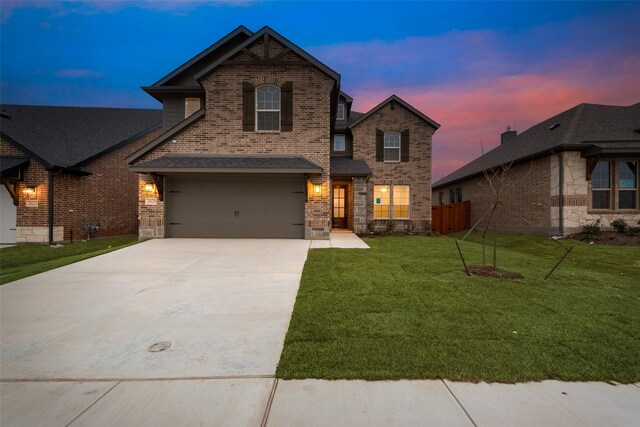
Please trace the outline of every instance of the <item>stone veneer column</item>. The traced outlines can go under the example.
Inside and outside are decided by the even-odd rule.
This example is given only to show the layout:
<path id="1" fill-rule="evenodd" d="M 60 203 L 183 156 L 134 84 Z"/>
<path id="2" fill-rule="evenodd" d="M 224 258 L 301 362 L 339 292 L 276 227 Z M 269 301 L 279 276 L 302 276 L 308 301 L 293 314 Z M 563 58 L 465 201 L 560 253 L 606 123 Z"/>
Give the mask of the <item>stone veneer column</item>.
<path id="1" fill-rule="evenodd" d="M 364 233 L 367 229 L 367 182 L 366 178 L 356 177 L 353 182 L 354 201 L 353 212 L 354 220 L 353 229 L 355 233 Z"/>

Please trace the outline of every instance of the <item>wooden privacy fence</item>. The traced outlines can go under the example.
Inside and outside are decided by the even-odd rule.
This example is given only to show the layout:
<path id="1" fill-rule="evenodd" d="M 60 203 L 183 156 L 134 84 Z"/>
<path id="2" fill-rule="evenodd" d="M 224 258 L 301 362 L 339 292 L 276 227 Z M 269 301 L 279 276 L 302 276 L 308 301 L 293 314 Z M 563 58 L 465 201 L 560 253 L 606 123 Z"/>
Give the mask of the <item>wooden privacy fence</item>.
<path id="1" fill-rule="evenodd" d="M 432 206 L 432 226 L 433 230 L 443 235 L 469 229 L 471 225 L 470 222 L 470 201 L 464 201 L 445 205 Z"/>

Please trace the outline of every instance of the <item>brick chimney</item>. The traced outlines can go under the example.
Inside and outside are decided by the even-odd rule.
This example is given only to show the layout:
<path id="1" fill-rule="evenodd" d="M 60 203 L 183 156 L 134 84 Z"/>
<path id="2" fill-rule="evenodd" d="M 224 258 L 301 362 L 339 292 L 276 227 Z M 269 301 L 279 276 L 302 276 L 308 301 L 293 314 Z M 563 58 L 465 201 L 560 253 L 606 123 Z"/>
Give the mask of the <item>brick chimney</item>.
<path id="1" fill-rule="evenodd" d="M 509 142 L 514 141 L 517 135 L 517 131 L 511 129 L 511 126 L 507 126 L 506 131 L 501 134 L 501 145 Z"/>

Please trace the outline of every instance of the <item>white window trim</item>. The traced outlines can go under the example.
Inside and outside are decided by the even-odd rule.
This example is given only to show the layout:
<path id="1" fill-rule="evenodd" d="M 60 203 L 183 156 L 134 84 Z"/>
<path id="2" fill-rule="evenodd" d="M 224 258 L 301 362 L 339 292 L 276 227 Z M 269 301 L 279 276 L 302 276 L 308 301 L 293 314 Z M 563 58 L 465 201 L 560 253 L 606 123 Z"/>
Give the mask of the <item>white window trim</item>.
<path id="1" fill-rule="evenodd" d="M 280 87 L 272 84 L 267 84 L 256 87 L 255 92 L 255 126 L 256 132 L 260 132 L 271 133 L 281 132 L 281 125 L 282 117 L 281 119 L 282 99 L 282 92 Z M 260 110 L 258 107 L 258 89 L 263 87 L 273 87 L 277 88 L 280 94 L 280 108 L 276 110 L 274 109 L 264 109 Z M 259 124 L 258 115 L 259 112 L 278 112 L 278 129 L 258 129 Z"/>
<path id="2" fill-rule="evenodd" d="M 402 137 L 401 133 L 398 131 L 386 131 L 384 132 L 383 143 L 383 154 L 384 160 L 382 160 L 386 163 L 400 163 L 401 161 L 401 155 Z M 398 154 L 398 160 L 388 160 L 386 157 L 386 150 L 396 149 L 396 147 L 391 147 L 387 148 L 386 145 L 386 134 L 392 132 L 397 133 L 399 137 L 399 144 L 397 148 Z"/>
<path id="3" fill-rule="evenodd" d="M 346 108 L 346 107 L 344 103 L 339 103 L 338 106 L 336 115 L 336 119 L 341 121 L 345 120 Z M 342 115 L 340 115 L 341 108 L 339 107 L 342 107 Z"/>
<path id="4" fill-rule="evenodd" d="M 333 143 L 333 151 L 338 152 L 346 152 L 346 135 L 342 134 L 334 134 Z M 344 148 L 340 150 L 336 148 L 335 141 L 336 136 L 342 136 L 344 145 L 343 147 Z"/>

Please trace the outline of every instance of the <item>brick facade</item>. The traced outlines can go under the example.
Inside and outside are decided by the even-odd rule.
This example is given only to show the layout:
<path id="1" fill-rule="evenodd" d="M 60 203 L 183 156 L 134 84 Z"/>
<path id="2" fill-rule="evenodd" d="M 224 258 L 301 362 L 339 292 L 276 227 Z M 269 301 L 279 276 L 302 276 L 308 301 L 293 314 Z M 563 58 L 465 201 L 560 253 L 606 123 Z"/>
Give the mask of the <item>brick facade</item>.
<path id="1" fill-rule="evenodd" d="M 229 61 L 200 80 L 206 92 L 206 113 L 202 118 L 138 160 L 140 162 L 157 158 L 169 153 L 265 154 L 300 154 L 322 167 L 322 175 L 309 177 L 309 198 L 305 205 L 305 238 L 328 238 L 330 227 L 330 120 L 331 92 L 335 84 L 332 79 L 306 61 L 290 52 L 281 59 L 288 64 L 264 65 L 248 65 L 250 57 L 244 53 Z M 263 84 L 281 85 L 285 82 L 293 82 L 293 130 L 289 132 L 267 132 L 243 131 L 242 112 L 242 82 L 249 82 L 256 86 Z M 141 175 L 139 185 L 140 237 L 164 237 L 164 203 L 159 201 L 151 206 L 144 203 L 148 195 L 144 187 L 147 182 L 152 182 L 150 176 Z M 285 47 L 272 40 L 270 46 L 271 55 L 276 56 Z M 257 42 L 249 49 L 258 55 L 263 49 L 262 42 Z M 320 195 L 316 195 L 311 188 L 317 184 L 323 186 Z"/>
<path id="2" fill-rule="evenodd" d="M 138 199 L 137 195 L 138 179 L 137 175 L 129 170 L 125 158 L 157 136 L 158 130 L 97 158 L 84 165 L 84 170 L 92 174 L 88 176 L 78 176 L 61 173 L 54 175 L 54 241 L 69 241 L 73 233 L 73 239 L 86 238 L 85 227 L 89 223 L 99 224 L 99 231 L 90 237 L 104 237 L 124 235 L 136 235 L 138 226 L 137 215 Z M 49 211 L 49 173 L 39 161 L 32 158 L 25 172 L 24 181 L 19 184 L 19 205 L 17 209 L 17 223 L 16 238 L 17 242 L 27 242 L 48 243 Z M 0 154 L 4 156 L 29 156 L 3 138 L 0 142 Z M 29 186 L 35 186 L 36 192 L 29 195 L 24 191 Z M 33 207 L 34 203 L 26 200 L 37 200 L 37 207 Z"/>
<path id="3" fill-rule="evenodd" d="M 373 174 L 367 185 L 366 208 L 367 223 L 365 227 L 372 226 L 376 228 L 387 229 L 388 220 L 373 220 L 374 185 L 410 185 L 410 220 L 393 220 L 392 226 L 395 230 L 404 231 L 411 227 L 416 231 L 430 231 L 431 213 L 431 171 L 432 137 L 436 129 L 424 121 L 398 103 L 392 101 L 381 108 L 352 129 L 353 139 L 353 157 L 357 159 L 364 159 L 372 170 Z M 376 128 L 385 131 L 398 131 L 409 130 L 409 161 L 393 163 L 381 162 L 376 161 Z M 362 225 L 357 226 L 355 232 L 362 232 Z"/>
<path id="4" fill-rule="evenodd" d="M 528 232 L 535 231 L 553 231 L 550 216 L 551 199 L 550 158 L 546 157 L 532 161 L 512 166 L 507 173 L 504 181 L 506 186 L 501 199 L 502 204 L 497 208 L 495 220 L 500 230 Z M 454 184 L 434 190 L 432 196 L 434 203 L 439 203 L 439 193 L 443 191 L 444 204 L 450 204 L 449 191 L 453 189 L 462 188 L 462 201 L 471 200 L 471 225 L 476 224 L 491 207 L 495 198 L 487 180 L 483 175 Z M 486 225 L 488 219 L 484 219 L 480 225 Z"/>

